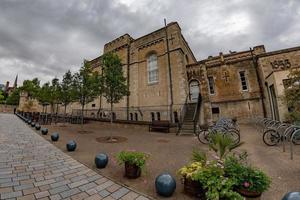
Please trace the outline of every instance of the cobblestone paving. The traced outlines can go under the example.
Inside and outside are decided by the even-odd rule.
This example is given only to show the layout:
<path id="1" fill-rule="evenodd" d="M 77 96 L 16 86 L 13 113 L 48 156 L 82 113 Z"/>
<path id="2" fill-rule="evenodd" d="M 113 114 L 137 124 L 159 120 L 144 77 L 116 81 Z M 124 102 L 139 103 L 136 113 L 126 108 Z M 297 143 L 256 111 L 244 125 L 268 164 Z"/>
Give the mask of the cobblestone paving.
<path id="1" fill-rule="evenodd" d="M 44 199 L 58 200 L 63 199 L 81 199 L 94 200 L 98 199 L 109 200 L 119 199 L 124 200 L 148 200 L 150 199 L 116 183 L 98 174 L 64 153 L 45 140 L 32 130 L 23 122 L 13 115 L 5 114 L 0 114 L 0 199 L 23 199 L 21 200 Z"/>

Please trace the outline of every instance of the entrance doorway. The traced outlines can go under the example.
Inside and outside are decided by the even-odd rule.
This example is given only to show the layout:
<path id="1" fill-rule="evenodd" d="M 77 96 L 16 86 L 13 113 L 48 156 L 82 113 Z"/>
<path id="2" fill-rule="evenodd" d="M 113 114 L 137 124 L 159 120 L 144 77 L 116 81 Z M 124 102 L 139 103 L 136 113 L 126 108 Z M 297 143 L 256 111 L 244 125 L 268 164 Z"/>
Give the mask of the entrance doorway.
<path id="1" fill-rule="evenodd" d="M 198 101 L 199 93 L 200 93 L 199 82 L 196 80 L 192 80 L 189 84 L 189 91 L 190 101 L 192 102 L 196 102 Z"/>

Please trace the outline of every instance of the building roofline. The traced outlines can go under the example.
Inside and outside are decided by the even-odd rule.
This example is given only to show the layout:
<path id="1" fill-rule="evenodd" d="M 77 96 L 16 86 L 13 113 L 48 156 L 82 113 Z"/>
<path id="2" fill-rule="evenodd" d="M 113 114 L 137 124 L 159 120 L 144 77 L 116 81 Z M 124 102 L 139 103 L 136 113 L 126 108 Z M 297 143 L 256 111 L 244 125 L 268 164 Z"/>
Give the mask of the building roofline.
<path id="1" fill-rule="evenodd" d="M 296 51 L 300 50 L 300 46 L 296 46 L 296 47 L 287 48 L 285 49 L 277 50 L 269 52 L 263 53 L 259 55 L 258 54 L 258 58 L 263 57 L 265 57 L 278 54 L 292 52 L 292 51 Z"/>
<path id="2" fill-rule="evenodd" d="M 155 33 L 159 32 L 165 29 L 165 27 L 161 27 L 163 28 L 160 28 L 149 33 L 145 35 L 139 37 L 133 40 L 135 41 L 139 40 L 152 34 Z M 180 31 L 181 29 L 181 28 L 177 22 L 171 22 L 167 24 L 167 28 L 168 27 L 175 24 L 179 27 Z"/>
<path id="3" fill-rule="evenodd" d="M 183 35 L 184 34 L 181 34 L 182 40 L 183 38 L 184 43 L 188 49 L 188 52 L 189 50 L 195 62 L 197 63 L 197 60 L 195 56 L 188 43 Z"/>

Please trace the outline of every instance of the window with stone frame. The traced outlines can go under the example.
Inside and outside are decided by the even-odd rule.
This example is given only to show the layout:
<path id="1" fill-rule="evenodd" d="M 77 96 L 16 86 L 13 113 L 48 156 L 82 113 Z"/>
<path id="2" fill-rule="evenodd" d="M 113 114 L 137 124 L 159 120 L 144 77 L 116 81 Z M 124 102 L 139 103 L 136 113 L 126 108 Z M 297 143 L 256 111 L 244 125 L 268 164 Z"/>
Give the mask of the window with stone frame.
<path id="1" fill-rule="evenodd" d="M 159 82 L 158 81 L 158 69 L 157 60 L 157 56 L 156 54 L 152 54 L 148 56 L 147 63 L 148 79 L 148 83 L 150 84 Z"/>
<path id="2" fill-rule="evenodd" d="M 154 112 L 151 112 L 151 119 L 152 121 L 155 120 L 155 116 Z"/>
<path id="3" fill-rule="evenodd" d="M 213 76 L 209 76 L 208 78 L 209 90 L 210 94 L 215 94 L 215 85 Z"/>
<path id="4" fill-rule="evenodd" d="M 133 120 L 133 113 L 130 113 L 130 120 Z"/>
<path id="5" fill-rule="evenodd" d="M 241 71 L 239 72 L 240 78 L 242 89 L 243 91 L 247 91 L 248 90 L 248 86 L 247 82 L 246 75 L 245 71 Z"/>
<path id="6" fill-rule="evenodd" d="M 282 80 L 284 88 L 286 89 L 290 86 L 292 85 L 292 80 L 290 79 L 284 79 Z"/>
<path id="7" fill-rule="evenodd" d="M 160 112 L 155 113 L 157 114 L 157 120 L 160 120 Z"/>

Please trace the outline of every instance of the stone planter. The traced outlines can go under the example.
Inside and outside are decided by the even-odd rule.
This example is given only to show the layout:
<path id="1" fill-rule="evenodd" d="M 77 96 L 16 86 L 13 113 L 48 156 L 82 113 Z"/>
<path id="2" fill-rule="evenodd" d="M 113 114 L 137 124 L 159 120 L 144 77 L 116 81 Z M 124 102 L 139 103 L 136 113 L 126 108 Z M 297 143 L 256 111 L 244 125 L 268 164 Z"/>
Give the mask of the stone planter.
<path id="1" fill-rule="evenodd" d="M 141 168 L 133 164 L 131 164 L 127 162 L 125 162 L 125 175 L 127 178 L 134 179 L 140 177 L 141 173 Z"/>
<path id="2" fill-rule="evenodd" d="M 184 178 L 184 192 L 189 195 L 192 196 L 196 197 L 201 200 L 205 200 L 206 199 L 205 196 L 206 191 L 204 190 L 202 186 L 198 181 L 194 181 L 189 178 Z"/>
<path id="3" fill-rule="evenodd" d="M 259 197 L 263 194 L 260 192 L 250 191 L 244 188 L 240 188 L 236 190 L 238 193 L 244 197 L 251 198 L 251 199 L 254 198 L 258 198 L 259 200 Z"/>

